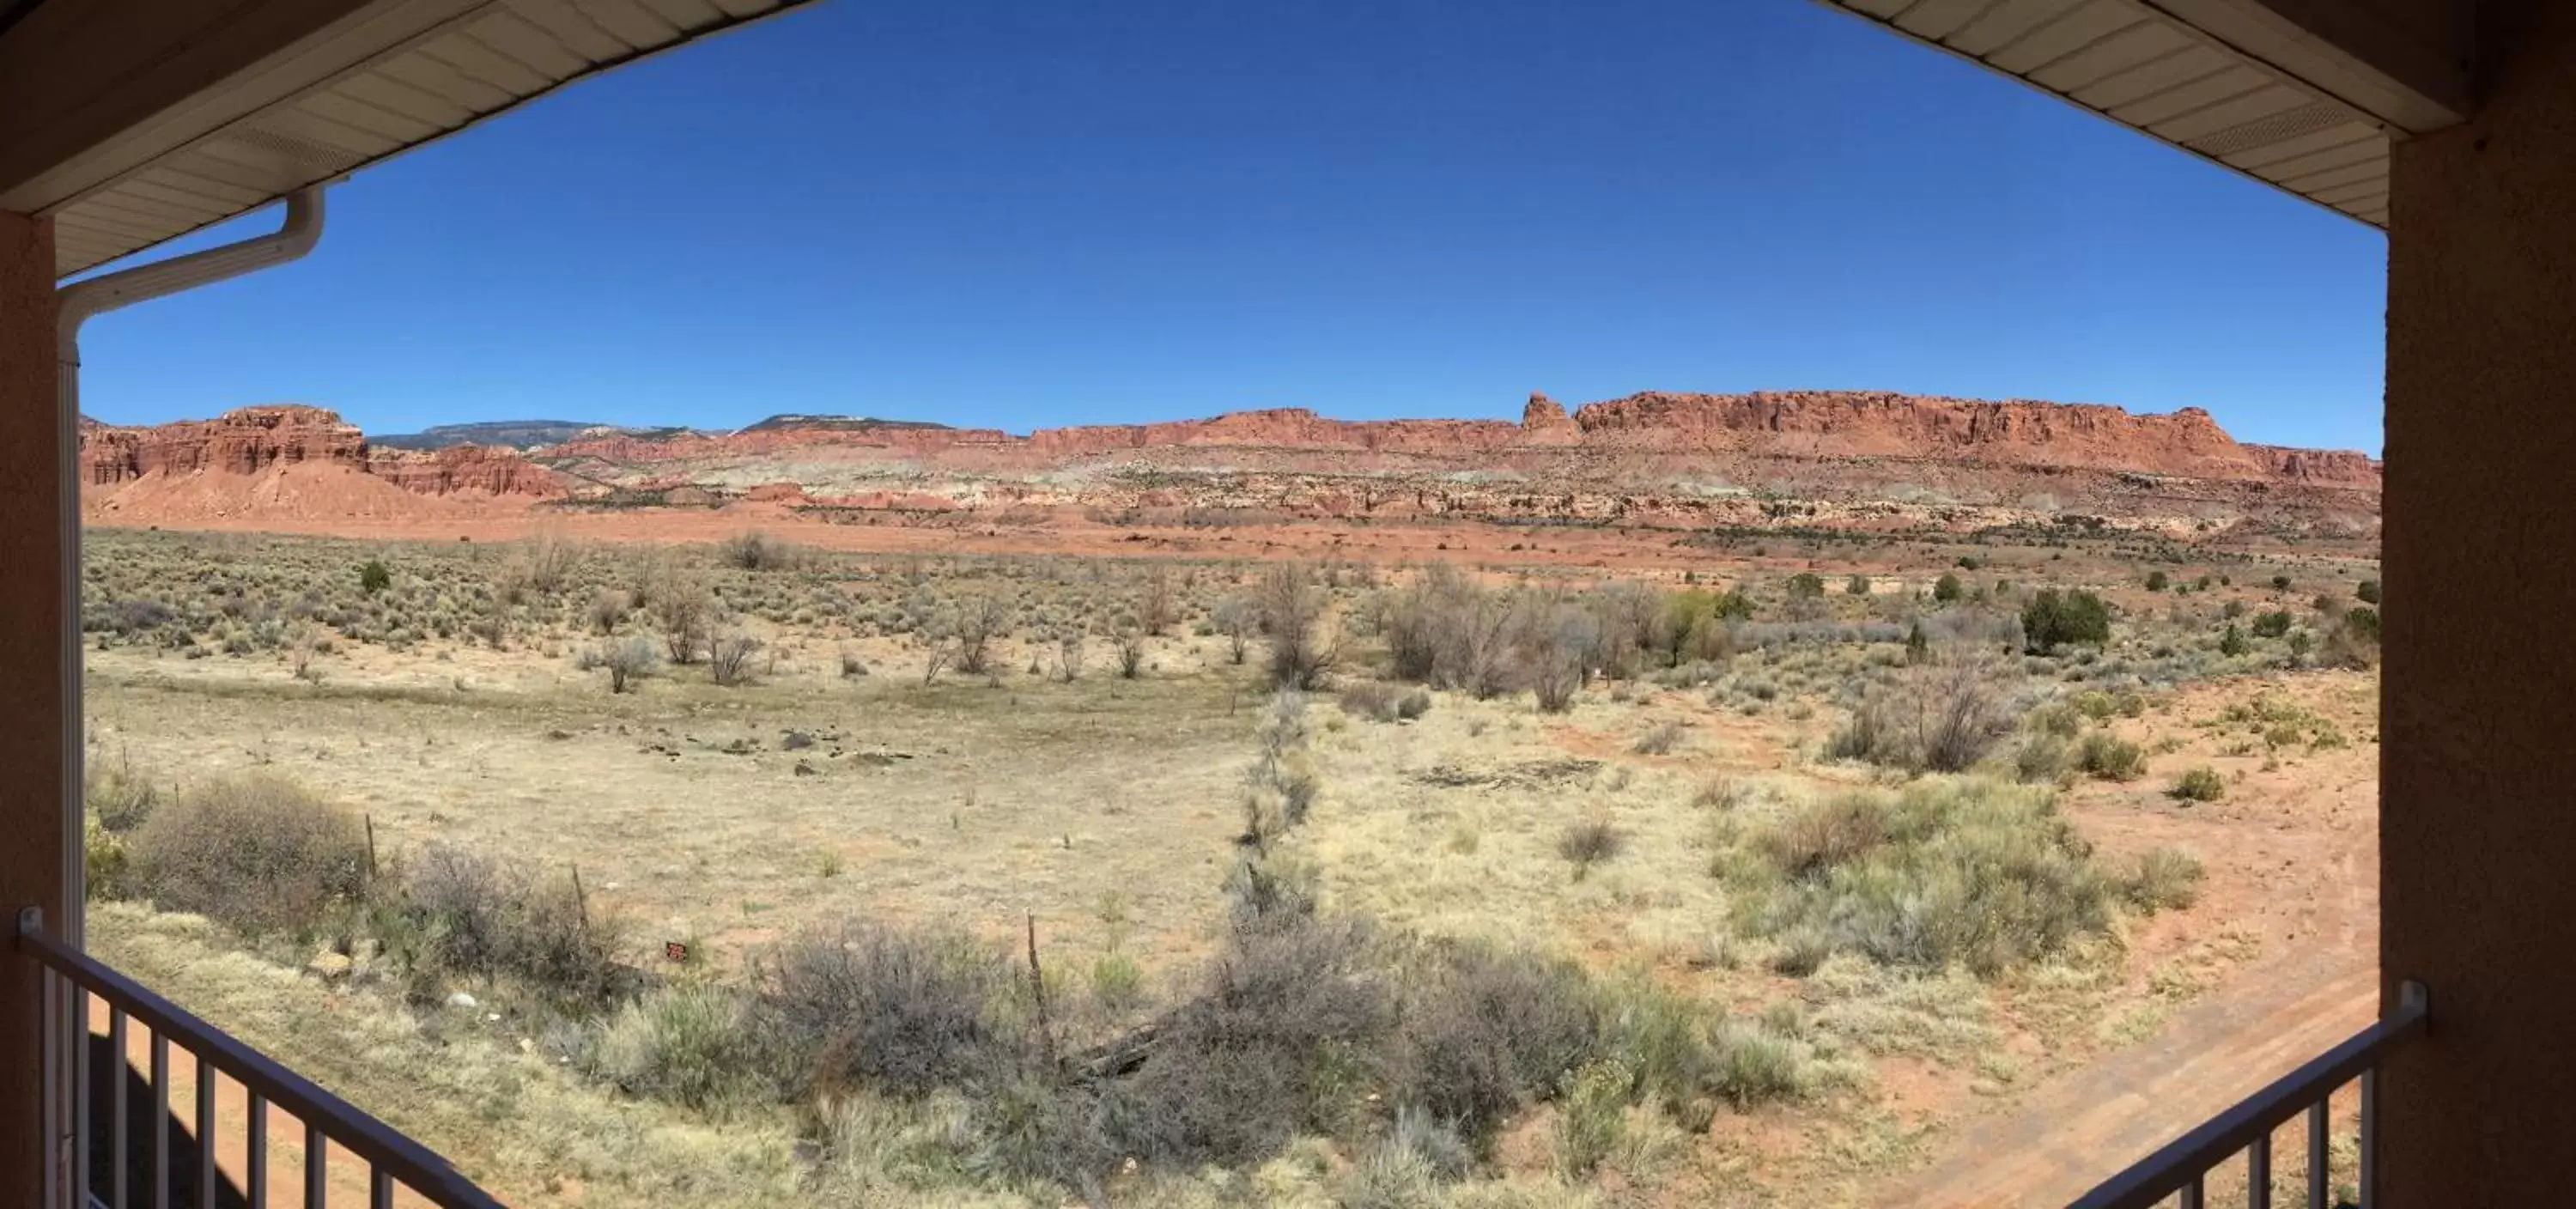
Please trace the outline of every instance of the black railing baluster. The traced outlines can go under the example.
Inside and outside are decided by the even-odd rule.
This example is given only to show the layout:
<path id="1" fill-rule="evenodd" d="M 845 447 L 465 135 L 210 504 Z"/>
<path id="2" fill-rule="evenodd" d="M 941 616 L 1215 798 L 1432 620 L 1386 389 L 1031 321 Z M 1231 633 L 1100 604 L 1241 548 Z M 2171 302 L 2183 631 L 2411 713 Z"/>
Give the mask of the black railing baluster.
<path id="1" fill-rule="evenodd" d="M 267 1106 L 264 1097 L 251 1091 L 248 1095 L 249 1118 L 246 1134 L 246 1200 L 251 1209 L 267 1209 Z"/>
<path id="2" fill-rule="evenodd" d="M 2329 1100 L 2321 1097 L 2308 1111 L 2308 1209 L 2327 1209 L 2329 1170 Z"/>
<path id="3" fill-rule="evenodd" d="M 2271 1197 L 2271 1133 L 2267 1131 L 2252 1143 L 2247 1152 L 2248 1168 L 2248 1209 L 2270 1209 Z"/>
<path id="4" fill-rule="evenodd" d="M 91 1087 L 93 1068 L 88 1020 L 88 993 L 66 976 L 56 979 L 68 993 L 68 1003 L 74 1019 L 59 1035 L 78 1040 L 74 1046 L 72 1083 L 74 1123 L 72 1136 L 73 1154 L 71 1161 L 72 1203 L 84 1209 L 92 1202 L 94 1189 L 91 1177 L 92 1134 L 97 1106 L 92 1102 Z"/>
<path id="5" fill-rule="evenodd" d="M 371 1209 L 393 1209 L 393 1179 L 382 1167 L 371 1167 L 370 1176 L 370 1201 Z"/>
<path id="6" fill-rule="evenodd" d="M 203 1058 L 195 1060 L 196 1082 L 196 1139 L 198 1152 L 196 1209 L 217 1209 L 215 1192 L 218 1176 L 215 1147 L 217 1074 Z"/>
<path id="7" fill-rule="evenodd" d="M 2377 1070 L 2364 1071 L 2361 1078 L 2360 1107 L 2359 1203 L 2362 1209 L 2376 1209 L 2378 1202 L 2376 1194 L 2376 1162 Z"/>
<path id="8" fill-rule="evenodd" d="M 2201 1176 L 2195 1174 L 2179 1191 L 2177 1198 L 2179 1209 L 2204 1209 L 2204 1183 Z"/>
<path id="9" fill-rule="evenodd" d="M 328 1142 L 319 1126 L 308 1121 L 305 1134 L 305 1192 L 306 1209 L 327 1209 L 327 1164 Z"/>
<path id="10" fill-rule="evenodd" d="M 153 1155 L 151 1164 L 152 1202 L 154 1209 L 170 1209 L 170 1184 L 172 1177 L 169 1157 L 170 1099 L 169 1044 L 167 1033 L 155 1027 L 151 1048 L 150 1064 L 153 1104 Z"/>
<path id="11" fill-rule="evenodd" d="M 132 1161 L 132 1155 L 128 1127 L 128 1107 L 127 1076 L 129 1071 L 127 1018 L 123 1008 L 111 1005 L 109 1045 L 112 1052 L 110 1124 L 110 1209 L 129 1209 L 127 1172 Z"/>

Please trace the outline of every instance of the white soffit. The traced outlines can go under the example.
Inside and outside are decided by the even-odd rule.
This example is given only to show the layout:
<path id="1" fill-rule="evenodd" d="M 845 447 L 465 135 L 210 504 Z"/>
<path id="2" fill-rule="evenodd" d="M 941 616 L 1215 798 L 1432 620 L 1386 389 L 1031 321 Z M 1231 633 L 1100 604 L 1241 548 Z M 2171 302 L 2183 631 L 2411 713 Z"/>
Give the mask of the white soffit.
<path id="1" fill-rule="evenodd" d="M 1822 0 L 1828 4 L 2057 96 L 2158 139 L 2384 230 L 2387 220 L 2391 140 L 2458 121 L 2453 109 L 2396 85 L 2265 14 L 2252 1 L 2200 4 L 2204 20 L 2225 30 L 2225 36 L 2173 14 L 2196 0 Z M 2312 80 L 2278 65 L 2295 62 Z"/>
<path id="2" fill-rule="evenodd" d="M 132 156 L 140 161 L 111 179 L 43 209 L 55 219 L 57 276 L 68 276 L 241 214 L 307 185 L 329 180 L 463 128 L 569 82 L 803 3 L 803 0 L 410 0 L 377 8 L 269 65 L 263 77 L 230 82 L 238 103 L 257 106 L 196 137 Z M 238 102 L 238 94 L 292 89 L 266 101 Z"/>

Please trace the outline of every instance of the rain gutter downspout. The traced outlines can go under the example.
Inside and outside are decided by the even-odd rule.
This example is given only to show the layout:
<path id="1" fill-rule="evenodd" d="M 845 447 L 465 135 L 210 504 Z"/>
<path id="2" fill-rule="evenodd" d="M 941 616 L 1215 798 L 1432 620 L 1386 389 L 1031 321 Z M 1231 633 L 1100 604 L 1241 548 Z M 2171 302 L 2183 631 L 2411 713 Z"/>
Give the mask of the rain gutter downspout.
<path id="1" fill-rule="evenodd" d="M 65 917 L 50 925 L 72 944 L 82 944 L 86 870 L 80 838 L 84 833 L 82 671 L 79 586 L 81 582 L 79 429 L 80 423 L 79 332 L 89 317 L 301 259 L 315 246 L 323 230 L 323 185 L 312 185 L 287 195 L 285 220 L 276 232 L 75 282 L 56 290 L 59 375 L 59 515 L 64 563 L 57 573 L 63 588 L 63 767 L 66 779 L 63 806 Z"/>

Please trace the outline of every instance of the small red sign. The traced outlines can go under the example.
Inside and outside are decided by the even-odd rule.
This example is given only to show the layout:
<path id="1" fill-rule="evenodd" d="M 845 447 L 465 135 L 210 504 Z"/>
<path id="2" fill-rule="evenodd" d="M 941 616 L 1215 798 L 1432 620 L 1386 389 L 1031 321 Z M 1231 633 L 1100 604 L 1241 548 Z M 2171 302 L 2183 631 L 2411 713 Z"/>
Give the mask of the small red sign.
<path id="1" fill-rule="evenodd" d="M 668 960 L 674 962 L 687 962 L 689 955 L 688 947 L 684 942 L 668 941 L 665 945 L 665 953 Z"/>

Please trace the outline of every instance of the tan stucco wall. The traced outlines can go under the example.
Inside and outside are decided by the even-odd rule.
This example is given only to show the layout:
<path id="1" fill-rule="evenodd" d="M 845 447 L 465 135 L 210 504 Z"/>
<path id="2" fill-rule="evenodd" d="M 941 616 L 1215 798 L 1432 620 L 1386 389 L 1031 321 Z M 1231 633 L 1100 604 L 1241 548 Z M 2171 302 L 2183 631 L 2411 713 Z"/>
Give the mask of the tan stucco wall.
<path id="1" fill-rule="evenodd" d="M 2382 927 L 2384 976 L 2425 978 L 2432 990 L 2434 1034 L 2390 1062 L 2384 1077 L 2383 1189 L 2392 1208 L 2570 1204 L 2576 1157 L 2576 5 L 2545 0 L 2490 1 L 2480 19 L 2482 109 L 2469 125 L 2397 146 L 2394 157 L 2387 343 Z"/>
<path id="2" fill-rule="evenodd" d="M 60 806 L 63 778 L 62 646 L 60 489 L 65 471 L 59 459 L 52 242 L 49 223 L 0 211 L 0 416 L 7 438 L 0 441 L 0 594 L 0 934 L 13 933 L 18 908 L 36 902 L 57 916 L 61 907 Z M 36 966 L 11 954 L 0 953 L 0 1209 L 33 1209 L 41 1194 L 45 1148 L 35 1111 L 41 1100 L 40 1019 Z"/>

